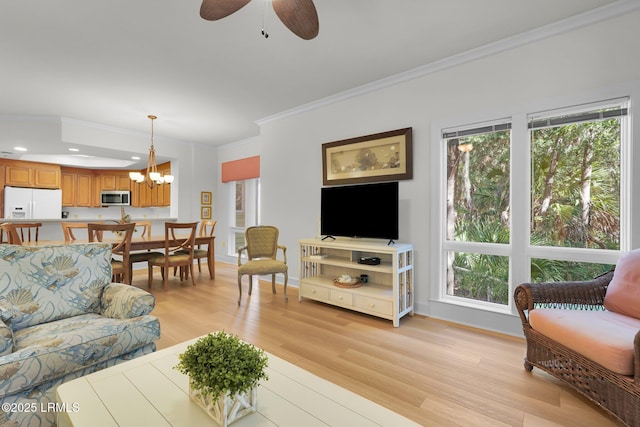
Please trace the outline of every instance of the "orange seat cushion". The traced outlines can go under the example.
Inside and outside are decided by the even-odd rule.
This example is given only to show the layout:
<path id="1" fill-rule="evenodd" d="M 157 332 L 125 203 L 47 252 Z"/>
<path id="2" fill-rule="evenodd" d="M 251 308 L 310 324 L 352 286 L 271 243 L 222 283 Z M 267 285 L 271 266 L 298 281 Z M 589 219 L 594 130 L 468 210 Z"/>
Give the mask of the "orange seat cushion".
<path id="1" fill-rule="evenodd" d="M 611 281 L 607 288 L 604 301 L 604 306 L 608 310 L 640 319 L 640 249 L 636 249 L 628 252 L 621 257 L 617 264 Z"/>
<path id="2" fill-rule="evenodd" d="M 531 311 L 529 315 L 529 322 L 534 330 L 560 343 L 593 361 L 614 372 L 624 375 L 633 375 L 634 369 L 633 359 L 634 353 L 634 337 L 640 329 L 640 320 L 632 317 L 609 311 L 599 311 L 556 309 L 539 308 Z"/>

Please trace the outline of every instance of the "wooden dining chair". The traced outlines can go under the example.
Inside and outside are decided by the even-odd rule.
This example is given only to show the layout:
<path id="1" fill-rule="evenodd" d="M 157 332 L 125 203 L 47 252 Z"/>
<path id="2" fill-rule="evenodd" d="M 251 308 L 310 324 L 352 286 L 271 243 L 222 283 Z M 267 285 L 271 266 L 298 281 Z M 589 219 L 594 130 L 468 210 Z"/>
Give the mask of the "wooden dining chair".
<path id="1" fill-rule="evenodd" d="M 140 236 L 143 237 L 150 238 L 151 236 L 151 228 L 152 224 L 151 221 L 135 221 L 135 226 L 136 232 L 139 228 L 140 230 Z"/>
<path id="2" fill-rule="evenodd" d="M 168 289 L 168 278 L 171 267 L 181 267 L 181 272 L 180 279 L 182 280 L 189 275 L 181 273 L 188 270 L 191 277 L 192 286 L 196 286 L 193 274 L 193 258 L 196 234 L 197 222 L 185 223 L 165 222 L 165 245 L 163 253 L 148 260 L 148 286 L 151 287 L 153 279 L 153 267 L 157 266 L 161 267 L 164 288 Z M 188 232 L 188 235 L 183 234 Z"/>
<path id="3" fill-rule="evenodd" d="M 36 222 L 32 223 L 6 223 L 2 224 L 2 229 L 3 233 L 7 233 L 7 242 L 11 244 L 16 244 L 21 245 L 25 242 L 37 242 L 39 237 L 39 230 L 42 226 L 42 222 Z"/>
<path id="4" fill-rule="evenodd" d="M 6 242 L 10 244 L 18 245 L 22 245 L 22 241 L 19 234 L 18 234 L 14 224 L 10 223 L 1 223 L 0 227 L 3 233 L 3 239 L 6 232 L 7 239 Z"/>
<path id="5" fill-rule="evenodd" d="M 22 242 L 37 242 L 39 238 L 39 231 L 42 226 L 42 222 L 30 222 L 26 223 L 13 223 L 14 227 L 21 238 Z"/>
<path id="6" fill-rule="evenodd" d="M 207 263 L 211 279 L 215 278 L 214 277 L 215 266 L 208 262 L 208 251 L 214 248 L 208 248 L 209 245 L 197 244 L 194 250 L 194 257 L 197 261 L 198 267 L 198 271 L 201 272 L 201 259 L 203 258 L 207 259 Z M 214 237 L 214 231 L 217 221 L 213 220 L 201 220 L 198 233 L 198 237 Z M 174 277 L 176 274 L 176 268 L 174 268 Z"/>
<path id="7" fill-rule="evenodd" d="M 82 229 L 88 229 L 88 223 L 84 222 L 85 223 L 79 222 L 61 222 L 62 232 L 63 230 L 63 236 L 65 241 L 72 241 L 77 239 L 74 234 L 73 230 Z"/>
<path id="8" fill-rule="evenodd" d="M 108 236 L 118 239 L 118 243 L 114 244 L 112 249 L 112 253 L 121 257 L 121 259 L 111 259 L 112 275 L 112 281 L 122 283 L 131 284 L 131 278 L 129 268 L 129 260 L 131 241 L 133 233 L 135 227 L 135 223 L 116 223 L 112 224 L 98 223 L 88 223 L 87 226 L 89 242 L 97 241 L 102 242 L 106 231 Z"/>
<path id="9" fill-rule="evenodd" d="M 146 250 L 144 251 L 136 251 L 131 253 L 129 257 L 129 265 L 128 265 L 130 277 L 133 277 L 133 263 L 147 262 L 150 258 L 163 255 L 162 252 Z M 136 221 L 135 223 L 136 229 L 139 228 L 141 229 L 141 237 L 146 238 L 150 238 L 152 234 L 151 233 L 151 221 Z"/>

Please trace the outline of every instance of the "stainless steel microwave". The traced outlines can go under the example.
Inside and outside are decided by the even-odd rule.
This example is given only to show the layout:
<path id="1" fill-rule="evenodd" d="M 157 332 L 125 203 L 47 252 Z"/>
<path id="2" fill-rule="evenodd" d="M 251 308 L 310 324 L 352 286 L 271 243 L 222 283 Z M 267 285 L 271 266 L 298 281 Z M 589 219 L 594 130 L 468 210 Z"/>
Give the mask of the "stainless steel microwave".
<path id="1" fill-rule="evenodd" d="M 130 191 L 101 191 L 101 206 L 129 206 L 131 199 L 130 195 Z"/>

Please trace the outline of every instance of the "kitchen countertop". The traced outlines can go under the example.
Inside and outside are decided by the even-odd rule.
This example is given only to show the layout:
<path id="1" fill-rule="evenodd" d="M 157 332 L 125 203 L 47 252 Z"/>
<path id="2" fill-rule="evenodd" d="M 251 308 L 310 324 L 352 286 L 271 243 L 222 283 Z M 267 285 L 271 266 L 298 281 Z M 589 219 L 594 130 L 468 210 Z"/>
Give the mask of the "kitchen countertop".
<path id="1" fill-rule="evenodd" d="M 115 221 L 119 221 L 120 218 L 115 217 L 113 218 L 70 218 L 48 219 L 30 219 L 8 218 L 1 218 L 0 222 L 5 222 L 9 223 L 16 222 L 36 222 L 49 223 L 72 222 L 94 222 Z M 177 218 L 161 217 L 157 218 L 132 218 L 130 222 L 143 221 L 177 221 Z"/>

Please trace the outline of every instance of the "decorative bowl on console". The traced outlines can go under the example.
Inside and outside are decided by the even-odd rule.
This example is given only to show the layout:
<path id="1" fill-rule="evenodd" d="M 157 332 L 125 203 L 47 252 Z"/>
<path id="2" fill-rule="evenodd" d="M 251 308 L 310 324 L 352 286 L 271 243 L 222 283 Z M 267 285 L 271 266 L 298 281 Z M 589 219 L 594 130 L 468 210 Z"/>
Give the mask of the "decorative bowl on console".
<path id="1" fill-rule="evenodd" d="M 352 277 L 348 275 L 343 275 L 333 280 L 333 284 L 338 287 L 347 288 L 354 288 L 362 286 L 363 284 L 360 279 L 356 277 Z"/>

